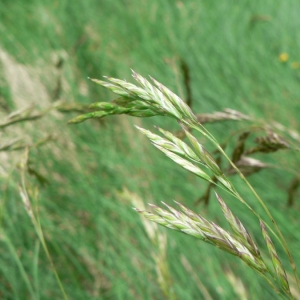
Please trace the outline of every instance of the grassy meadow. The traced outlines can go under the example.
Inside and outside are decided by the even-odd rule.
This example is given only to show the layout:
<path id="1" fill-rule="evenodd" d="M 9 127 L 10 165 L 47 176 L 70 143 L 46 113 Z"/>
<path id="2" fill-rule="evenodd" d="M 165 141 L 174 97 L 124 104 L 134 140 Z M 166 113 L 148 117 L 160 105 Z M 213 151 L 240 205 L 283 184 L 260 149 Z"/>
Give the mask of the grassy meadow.
<path id="1" fill-rule="evenodd" d="M 0 299 L 10 300 L 83 299 L 229 299 L 280 299 L 266 282 L 235 257 L 188 236 L 146 223 L 132 208 L 162 201 L 171 204 L 176 200 L 223 226 L 227 223 L 213 194 L 207 205 L 198 200 L 206 189 L 206 184 L 170 161 L 136 130 L 135 124 L 152 130 L 154 124 L 176 133 L 181 128 L 170 119 L 156 117 L 145 119 L 122 116 L 115 116 L 87 121 L 77 125 L 67 125 L 68 120 L 80 114 L 91 102 L 112 100 L 116 96 L 86 78 L 100 78 L 105 75 L 132 81 L 130 68 L 145 76 L 151 75 L 191 104 L 195 113 L 212 113 L 229 107 L 258 120 L 256 124 L 278 122 L 283 135 L 296 147 L 300 148 L 300 100 L 300 35 L 299 0 L 235 1 L 231 0 L 215 2 L 204 0 L 178 1 L 164 0 L 100 0 L 72 1 L 1 0 L 0 8 L 0 201 Z M 274 166 L 251 176 L 249 180 L 270 209 L 287 240 L 294 258 L 300 269 L 299 189 L 294 191 L 294 203 L 288 207 L 289 188 L 292 180 L 299 175 L 300 152 L 283 150 L 270 154 L 257 154 L 252 156 Z M 220 191 L 232 211 L 242 220 L 261 247 L 266 249 L 258 221 L 240 203 Z M 206 125 L 222 144 L 234 132 L 243 132 L 249 124 L 245 121 L 228 121 Z M 280 246 L 275 243 L 290 280 L 291 289 L 296 298 L 300 299 L 288 260 Z M 263 210 L 237 176 L 231 178 L 255 209 L 264 216 Z M 230 153 L 239 135 L 233 135 L 227 149 Z M 214 150 L 202 136 L 197 137 L 208 149 Z M 31 208 L 26 201 L 26 192 L 31 202 Z M 36 223 L 29 212 L 34 213 Z"/>

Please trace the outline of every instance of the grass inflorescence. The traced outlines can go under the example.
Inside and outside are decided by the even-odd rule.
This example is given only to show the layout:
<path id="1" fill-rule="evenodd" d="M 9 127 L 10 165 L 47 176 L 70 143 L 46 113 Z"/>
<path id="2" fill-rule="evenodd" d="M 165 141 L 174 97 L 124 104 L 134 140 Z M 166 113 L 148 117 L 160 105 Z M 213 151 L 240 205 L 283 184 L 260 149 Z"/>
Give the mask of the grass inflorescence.
<path id="1" fill-rule="evenodd" d="M 294 151 L 299 145 L 299 59 L 297 43 L 299 36 L 298 0 L 272 2 L 262 1 L 227 1 L 214 6 L 208 1 L 133 1 L 90 0 L 78 2 L 15 0 L 1 2 L 0 21 L 0 111 L 1 117 L 0 174 L 1 178 L 0 201 L 0 299 L 61 299 L 62 295 L 51 265 L 20 196 L 21 164 L 24 152 L 29 148 L 28 163 L 25 169 L 25 187 L 40 223 L 49 252 L 67 296 L 71 299 L 227 299 L 280 299 L 254 271 L 238 258 L 199 240 L 158 227 L 156 232 L 158 243 L 150 238 L 144 224 L 154 223 L 132 210 L 131 205 L 146 211 L 145 207 L 119 195 L 125 185 L 132 194 L 159 206 L 161 199 L 171 207 L 174 199 L 233 234 L 233 228 L 227 228 L 214 192 L 216 189 L 253 238 L 270 270 L 273 264 L 262 235 L 258 219 L 231 196 L 225 194 L 211 170 L 198 161 L 188 161 L 210 176 L 211 181 L 205 181 L 175 164 L 145 141 L 147 137 L 137 131 L 132 123 L 149 130 L 179 147 L 175 140 L 149 127 L 152 122 L 179 138 L 197 154 L 186 133 L 191 133 L 209 154 L 251 207 L 263 217 L 267 231 L 285 270 L 292 294 L 300 298 L 288 261 L 277 239 L 273 236 L 267 216 L 239 178 L 236 171 L 218 150 L 194 129 L 177 125 L 173 118 L 136 119 L 123 117 L 96 118 L 79 126 L 66 126 L 66 121 L 76 114 L 96 113 L 97 109 L 89 106 L 91 102 L 111 100 L 112 93 L 86 80 L 87 76 L 98 78 L 106 74 L 126 79 L 130 67 L 144 74 L 152 74 L 183 99 L 194 112 L 197 120 L 213 134 L 229 157 L 262 197 L 286 239 L 297 266 L 300 261 L 298 242 L 300 238 L 298 227 L 299 203 L 299 152 Z M 139 112 L 132 107 L 117 109 L 133 116 L 151 116 L 162 112 L 158 108 L 149 110 L 140 103 Z M 124 99 L 119 97 L 104 107 L 122 106 Z M 274 133 L 280 138 L 279 144 L 272 138 Z M 278 147 L 283 139 L 288 148 Z M 103 110 L 98 116 L 107 114 Z"/>
<path id="2" fill-rule="evenodd" d="M 141 117 L 159 115 L 173 118 L 181 125 L 192 147 L 187 144 L 170 132 L 157 128 L 164 137 L 162 137 L 142 128 L 136 127 L 149 138 L 152 144 L 177 164 L 204 180 L 223 189 L 245 205 L 259 220 L 264 238 L 275 270 L 275 274 L 267 267 L 254 241 L 239 219 L 234 215 L 219 195 L 217 197 L 225 216 L 235 235 L 229 233 L 217 225 L 196 214 L 179 203 L 182 213 L 165 204 L 169 210 L 169 212 L 154 205 L 155 214 L 136 209 L 147 218 L 159 224 L 185 233 L 207 242 L 227 252 L 239 257 L 264 277 L 277 293 L 282 293 L 292 299 L 287 276 L 271 238 L 267 232 L 266 224 L 262 218 L 240 194 L 212 156 L 196 138 L 189 132 L 193 130 L 198 131 L 217 148 L 251 191 L 256 199 L 262 206 L 274 226 L 274 229 L 267 225 L 276 239 L 280 242 L 287 255 L 294 270 L 295 280 L 299 283 L 295 264 L 286 241 L 269 210 L 263 201 L 235 163 L 240 160 L 244 151 L 244 143 L 249 133 L 242 135 L 240 142 L 234 153 L 232 161 L 215 138 L 199 121 L 196 116 L 185 102 L 163 85 L 151 77 L 152 84 L 140 75 L 133 71 L 133 78 L 138 82 L 139 86 L 118 79 L 106 77 L 108 81 L 92 80 L 122 97 L 121 101 L 117 100 L 112 103 L 94 103 L 90 107 L 97 109 L 97 111 L 79 116 L 68 122 L 72 125 L 89 119 L 117 114 L 126 114 Z M 272 152 L 282 148 L 286 148 L 290 146 L 274 133 L 268 136 L 257 139 L 258 146 L 247 153 L 259 152 Z M 148 116 L 144 114 L 145 110 L 152 111 Z"/>

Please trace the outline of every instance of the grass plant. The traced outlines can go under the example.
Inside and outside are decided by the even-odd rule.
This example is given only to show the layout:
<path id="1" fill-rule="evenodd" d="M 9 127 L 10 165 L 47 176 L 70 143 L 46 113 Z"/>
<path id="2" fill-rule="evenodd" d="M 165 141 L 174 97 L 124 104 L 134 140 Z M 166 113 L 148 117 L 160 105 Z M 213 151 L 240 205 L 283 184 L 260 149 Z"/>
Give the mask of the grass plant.
<path id="1" fill-rule="evenodd" d="M 217 225 L 196 214 L 179 203 L 182 213 L 165 204 L 170 212 L 154 206 L 155 214 L 137 210 L 147 218 L 157 223 L 172 229 L 178 230 L 207 242 L 227 252 L 239 257 L 264 277 L 277 293 L 285 295 L 287 298 L 294 299 L 291 293 L 286 273 L 278 256 L 274 245 L 267 231 L 267 227 L 281 244 L 289 259 L 294 272 L 295 280 L 300 290 L 300 285 L 295 263 L 285 238 L 281 232 L 268 208 L 252 186 L 243 174 L 229 157 L 215 138 L 198 120 L 196 116 L 185 102 L 163 85 L 151 77 L 152 84 L 143 77 L 133 71 L 133 77 L 138 82 L 139 86 L 118 79 L 106 77 L 107 81 L 91 80 L 109 89 L 121 97 L 110 103 L 104 102 L 91 104 L 90 107 L 96 111 L 79 116 L 69 121 L 70 124 L 76 124 L 92 118 L 101 118 L 109 115 L 122 114 L 138 117 L 166 116 L 174 119 L 180 124 L 189 140 L 192 148 L 171 133 L 158 128 L 163 137 L 162 137 L 142 128 L 136 127 L 148 137 L 154 146 L 176 163 L 200 178 L 221 188 L 241 202 L 258 218 L 274 269 L 275 274 L 267 267 L 261 256 L 257 246 L 242 223 L 231 211 L 219 195 L 217 197 L 224 214 L 234 233 L 229 233 Z M 256 199 L 262 206 L 274 227 L 274 231 L 240 194 L 230 181 L 210 154 L 186 128 L 192 129 L 199 132 L 212 143 L 231 165 L 251 191 Z M 280 148 L 288 148 L 286 144 L 275 135 L 271 137 L 260 139 L 260 148 L 251 151 L 274 151 Z"/>
<path id="2" fill-rule="evenodd" d="M 299 30 L 299 1 L 245 1 L 229 0 L 216 6 L 207 0 L 179 1 L 144 0 L 138 1 L 85 0 L 74 3 L 63 1 L 3 1 L 0 5 L 0 141 L 0 299 L 62 299 L 62 293 L 48 257 L 20 195 L 23 172 L 27 191 L 34 209 L 38 214 L 41 228 L 49 253 L 68 299 L 169 299 L 239 299 L 248 300 L 280 298 L 267 282 L 237 257 L 192 237 L 157 226 L 154 236 L 163 241 L 159 244 L 149 236 L 146 226 L 156 225 L 130 208 L 134 206 L 145 211 L 146 205 L 131 203 L 135 197 L 160 206 L 160 200 L 172 208 L 174 199 L 230 234 L 234 233 L 223 214 L 215 195 L 215 190 L 255 240 L 265 263 L 277 278 L 262 232 L 258 219 L 239 201 L 216 185 L 217 181 L 210 169 L 191 161 L 210 176 L 212 182 L 202 180 L 167 158 L 147 141 L 148 137 L 137 132 L 133 125 L 148 129 L 154 123 L 162 130 L 152 132 L 169 142 L 167 131 L 174 135 L 172 142 L 178 149 L 175 138 L 180 138 L 197 154 L 189 141 L 185 131 L 197 138 L 244 199 L 262 218 L 286 273 L 290 289 L 296 299 L 300 298 L 292 269 L 282 247 L 267 225 L 274 229 L 266 213 L 233 168 L 216 147 L 194 129 L 179 126 L 173 118 L 128 118 L 124 115 L 98 119 L 75 126 L 66 126 L 67 121 L 75 115 L 95 112 L 96 108 L 89 108 L 91 101 L 111 100 L 111 93 L 87 80 L 87 76 L 98 78 L 106 74 L 119 78 L 127 78 L 129 67 L 145 74 L 154 74 L 191 107 L 197 118 L 213 135 L 230 158 L 263 199 L 285 237 L 296 264 L 300 263 L 299 242 L 299 152 L 295 151 L 299 144 Z M 266 149 L 266 138 L 270 143 L 267 150 L 274 149 L 274 133 L 289 148 L 267 153 L 256 150 Z M 27 147 L 29 151 L 26 169 L 20 168 Z"/>

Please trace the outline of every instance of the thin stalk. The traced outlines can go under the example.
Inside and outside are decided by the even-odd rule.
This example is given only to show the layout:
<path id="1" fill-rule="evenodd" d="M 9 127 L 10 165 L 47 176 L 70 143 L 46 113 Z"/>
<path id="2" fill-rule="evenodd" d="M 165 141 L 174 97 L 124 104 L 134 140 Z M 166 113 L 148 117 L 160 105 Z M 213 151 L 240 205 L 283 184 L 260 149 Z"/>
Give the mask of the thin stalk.
<path id="1" fill-rule="evenodd" d="M 30 295 L 33 300 L 37 299 L 36 294 L 35 296 L 34 290 L 32 286 L 32 284 L 29 278 L 18 254 L 11 241 L 8 236 L 4 233 L 2 233 L 3 235 L 2 237 L 8 247 L 11 254 L 14 258 L 19 269 L 20 275 L 19 274 L 20 277 L 18 278 L 23 278 L 23 280 L 24 280 Z"/>
<path id="2" fill-rule="evenodd" d="M 61 281 L 54 264 L 52 258 L 50 254 L 44 238 L 43 232 L 42 232 L 41 228 L 35 228 L 39 238 L 41 242 L 48 259 L 51 265 L 52 270 L 54 274 L 58 284 L 65 300 L 67 300 L 69 299 L 65 291 Z"/>
<path id="3" fill-rule="evenodd" d="M 31 206 L 28 193 L 27 192 L 25 181 L 25 165 L 21 163 L 21 185 L 20 190 L 21 196 L 25 198 L 26 200 L 27 205 L 25 205 L 25 209 L 26 209 L 32 222 L 37 234 L 40 241 L 42 245 L 48 259 L 57 282 L 59 286 L 64 299 L 64 300 L 68 300 L 69 299 L 65 291 L 61 281 L 54 264 L 51 256 L 48 249 L 43 233 L 41 226 L 39 217 L 36 218 L 36 217 L 31 207 L 26 206 L 28 205 Z M 27 159 L 28 155 L 28 148 L 25 153 L 25 159 Z"/>

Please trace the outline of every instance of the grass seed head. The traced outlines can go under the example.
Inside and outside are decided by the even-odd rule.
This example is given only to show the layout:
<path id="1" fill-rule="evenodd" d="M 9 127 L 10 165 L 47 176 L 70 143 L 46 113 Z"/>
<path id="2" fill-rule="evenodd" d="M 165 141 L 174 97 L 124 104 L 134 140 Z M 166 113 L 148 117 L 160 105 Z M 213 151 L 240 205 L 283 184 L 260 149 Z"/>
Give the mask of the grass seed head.
<path id="1" fill-rule="evenodd" d="M 219 176 L 223 174 L 219 167 L 215 161 L 212 157 L 190 132 L 186 130 L 185 131 L 185 132 L 191 143 L 196 153 L 202 162 L 213 172 L 215 176 Z"/>
<path id="2" fill-rule="evenodd" d="M 222 209 L 224 215 L 238 239 L 240 241 L 247 247 L 252 254 L 258 257 L 261 257 L 260 252 L 257 246 L 252 238 L 249 233 L 239 219 L 236 217 L 225 203 L 223 199 L 216 193 L 215 193 L 218 200 Z"/>
<path id="3" fill-rule="evenodd" d="M 273 266 L 278 278 L 282 288 L 286 293 L 290 294 L 290 290 L 288 281 L 285 270 L 284 269 L 277 253 L 274 245 L 268 233 L 265 225 L 263 221 L 261 220 L 260 219 L 260 224 L 262 231 L 263 236 L 265 241 L 267 245 L 268 250 L 272 260 Z"/>
<path id="4" fill-rule="evenodd" d="M 222 228 L 216 224 L 207 220 L 201 216 L 196 214 L 182 205 L 178 203 L 181 212 L 164 203 L 163 203 L 167 208 L 167 210 L 152 205 L 152 206 L 156 214 L 140 211 L 137 212 L 141 213 L 147 218 L 155 222 L 168 228 L 173 229 L 198 238 L 215 246 L 222 250 L 239 257 L 251 267 L 256 270 L 262 273 L 266 272 L 266 267 L 261 258 L 252 254 L 244 244 Z"/>

